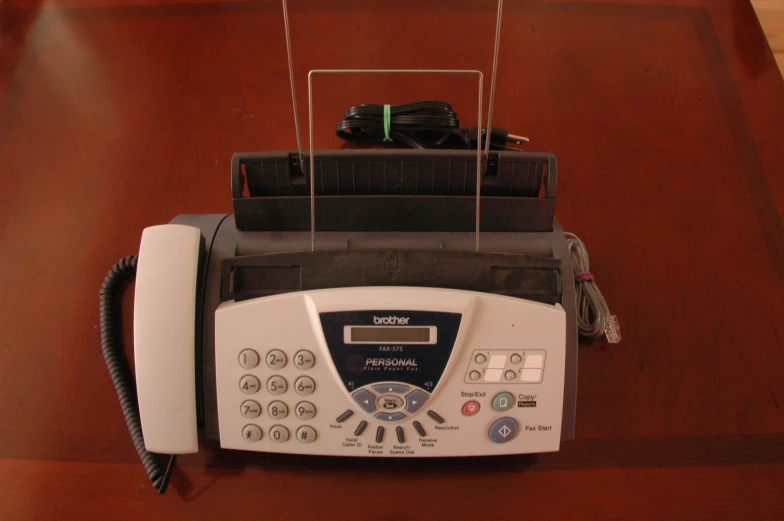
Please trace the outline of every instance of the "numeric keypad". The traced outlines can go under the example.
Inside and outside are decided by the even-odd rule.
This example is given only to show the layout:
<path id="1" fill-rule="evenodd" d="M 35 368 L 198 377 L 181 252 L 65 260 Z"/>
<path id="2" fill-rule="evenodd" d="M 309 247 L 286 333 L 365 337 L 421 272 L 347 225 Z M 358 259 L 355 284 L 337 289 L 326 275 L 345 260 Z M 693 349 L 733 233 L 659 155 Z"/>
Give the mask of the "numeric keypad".
<path id="1" fill-rule="evenodd" d="M 290 408 L 282 396 L 287 393 L 290 382 L 296 394 L 302 396 L 312 395 L 316 388 L 316 382 L 310 376 L 302 375 L 295 377 L 290 373 L 292 369 L 285 369 L 289 361 L 288 355 L 282 349 L 273 349 L 261 355 L 256 349 L 246 348 L 241 350 L 237 356 L 238 363 L 241 368 L 255 374 L 245 374 L 240 378 L 239 385 L 241 392 L 247 395 L 252 395 L 263 391 L 262 387 L 272 396 L 281 398 L 272 400 L 265 406 L 260 398 L 246 399 L 240 403 L 240 413 L 244 418 L 257 421 L 267 417 L 275 421 L 286 420 L 290 414 Z M 275 443 L 284 443 L 294 438 L 303 443 L 311 443 L 317 439 L 316 430 L 311 426 L 300 426 L 293 432 L 285 425 L 275 423 L 265 434 L 260 426 L 255 424 L 245 424 L 242 430 L 242 438 L 250 443 L 268 439 Z M 315 365 L 316 359 L 314 353 L 306 349 L 299 349 L 291 358 L 292 365 L 298 371 L 307 371 Z M 310 401 L 301 400 L 293 406 L 294 415 L 298 421 L 306 421 L 315 417 L 317 410 L 316 405 Z M 263 355 L 264 363 L 260 365 Z"/>

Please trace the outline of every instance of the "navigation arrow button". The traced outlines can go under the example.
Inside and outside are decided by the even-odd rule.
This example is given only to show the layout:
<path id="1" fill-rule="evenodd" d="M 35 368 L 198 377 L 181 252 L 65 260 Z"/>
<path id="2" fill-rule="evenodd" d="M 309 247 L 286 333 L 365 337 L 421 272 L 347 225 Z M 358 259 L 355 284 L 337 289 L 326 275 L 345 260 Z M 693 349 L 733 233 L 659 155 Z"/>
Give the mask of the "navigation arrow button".
<path id="1" fill-rule="evenodd" d="M 405 411 L 411 414 L 415 413 L 419 410 L 429 397 L 428 393 L 420 389 L 415 389 L 410 393 L 406 396 L 406 400 Z"/>
<path id="2" fill-rule="evenodd" d="M 361 409 L 367 413 L 373 413 L 376 409 L 375 403 L 376 397 L 374 394 L 365 389 L 360 389 L 351 394 L 353 398 Z"/>

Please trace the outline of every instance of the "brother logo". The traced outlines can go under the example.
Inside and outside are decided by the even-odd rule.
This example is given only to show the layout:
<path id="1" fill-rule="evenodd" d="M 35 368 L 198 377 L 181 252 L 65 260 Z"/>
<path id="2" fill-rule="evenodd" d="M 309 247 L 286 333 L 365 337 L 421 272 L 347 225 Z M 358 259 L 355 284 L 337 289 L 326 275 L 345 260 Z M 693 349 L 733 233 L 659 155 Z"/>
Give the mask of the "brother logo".
<path id="1" fill-rule="evenodd" d="M 374 316 L 373 319 L 375 325 L 407 325 L 410 317 L 400 317 L 394 316 L 382 317 Z"/>

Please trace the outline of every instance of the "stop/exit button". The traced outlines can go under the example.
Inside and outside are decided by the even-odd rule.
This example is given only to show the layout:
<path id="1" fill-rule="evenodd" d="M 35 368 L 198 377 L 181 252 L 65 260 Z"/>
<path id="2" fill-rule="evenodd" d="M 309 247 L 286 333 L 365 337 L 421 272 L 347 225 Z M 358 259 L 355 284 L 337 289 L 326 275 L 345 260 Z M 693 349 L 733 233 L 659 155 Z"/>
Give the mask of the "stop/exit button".
<path id="1" fill-rule="evenodd" d="M 480 404 L 476 401 L 468 401 L 463 405 L 462 410 L 462 414 L 465 416 L 474 416 L 479 412 L 480 408 Z"/>

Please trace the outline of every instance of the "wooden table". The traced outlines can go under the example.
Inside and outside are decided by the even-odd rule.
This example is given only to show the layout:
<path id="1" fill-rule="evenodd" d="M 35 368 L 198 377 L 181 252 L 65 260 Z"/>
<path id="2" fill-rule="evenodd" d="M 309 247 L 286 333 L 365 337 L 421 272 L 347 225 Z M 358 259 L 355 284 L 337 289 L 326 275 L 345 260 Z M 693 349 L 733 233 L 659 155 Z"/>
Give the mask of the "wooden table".
<path id="1" fill-rule="evenodd" d="M 423 462 L 288 458 L 222 453 L 208 444 L 199 455 L 182 457 L 168 494 L 160 498 L 151 488 L 130 443 L 99 349 L 97 293 L 106 271 L 120 257 L 137 252 L 141 229 L 184 213 L 231 212 L 228 173 L 232 151 L 295 149 L 280 2 L 161 3 L 153 0 L 8 0 L 0 5 L 0 510 L 1 519 L 375 519 L 783 519 L 784 510 L 784 84 L 749 3 L 744 0 L 670 0 L 662 2 L 506 2 L 495 124 L 531 136 L 530 150 L 556 152 L 560 164 L 558 218 L 588 244 L 596 278 L 622 325 L 623 342 L 585 344 L 580 349 L 577 436 L 559 452 L 535 457 Z M 306 115 L 305 71 L 316 66 L 486 67 L 492 45 L 479 37 L 493 28 L 492 10 L 454 2 L 461 15 L 409 2 L 381 2 L 374 17 L 359 0 L 344 8 L 307 0 L 292 4 L 301 114 Z M 332 127 L 349 104 L 443 98 L 453 102 L 467 126 L 475 124 L 475 84 L 457 79 L 425 79 L 415 82 L 333 79 L 318 84 L 316 146 L 339 147 Z M 126 331 L 130 342 L 130 304 L 126 303 Z"/>

